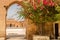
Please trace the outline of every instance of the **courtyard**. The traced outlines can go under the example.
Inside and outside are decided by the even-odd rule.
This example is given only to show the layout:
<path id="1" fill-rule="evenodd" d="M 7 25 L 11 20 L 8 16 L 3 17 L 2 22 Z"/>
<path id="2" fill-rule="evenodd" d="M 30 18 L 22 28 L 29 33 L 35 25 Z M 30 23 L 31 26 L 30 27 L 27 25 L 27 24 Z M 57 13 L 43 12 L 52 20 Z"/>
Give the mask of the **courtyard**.
<path id="1" fill-rule="evenodd" d="M 60 1 L 58 0 L 0 0 L 0 40 L 60 40 Z"/>

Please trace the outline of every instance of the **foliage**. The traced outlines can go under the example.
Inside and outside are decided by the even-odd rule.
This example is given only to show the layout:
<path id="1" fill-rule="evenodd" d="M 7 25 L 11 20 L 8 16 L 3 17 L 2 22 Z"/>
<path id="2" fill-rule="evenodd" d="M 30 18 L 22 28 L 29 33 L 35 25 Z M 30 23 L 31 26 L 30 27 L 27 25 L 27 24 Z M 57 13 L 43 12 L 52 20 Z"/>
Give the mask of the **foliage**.
<path id="1" fill-rule="evenodd" d="M 56 8 L 56 9 L 59 13 L 58 15 L 57 13 L 55 18 L 58 20 L 60 20 L 60 7 L 58 4 Z"/>
<path id="2" fill-rule="evenodd" d="M 46 1 L 48 0 L 43 0 L 43 2 L 39 0 L 37 2 L 36 0 L 33 2 L 30 0 L 30 2 L 23 1 L 22 3 L 24 6 L 24 14 L 23 12 L 21 13 L 25 16 L 24 17 L 31 19 L 34 23 L 39 24 L 43 22 L 54 21 L 56 21 L 56 17 L 55 19 L 56 14 L 58 14 L 58 10 L 56 10 L 57 5 L 56 5 L 54 1 L 52 0 Z"/>
<path id="3" fill-rule="evenodd" d="M 56 18 L 59 22 L 60 18 L 60 14 L 56 14 Z"/>
<path id="4" fill-rule="evenodd" d="M 33 0 L 35 1 L 30 0 L 28 3 L 28 1 L 24 1 L 22 2 L 24 10 L 25 11 L 20 13 L 22 14 L 19 16 L 23 15 L 24 17 L 29 19 L 33 21 L 31 22 L 33 22 L 39 27 L 41 26 L 38 26 L 42 23 L 44 27 L 44 23 L 47 22 L 53 22 L 57 20 L 56 16 L 55 18 L 56 14 L 58 14 L 60 12 L 60 8 L 58 11 L 58 5 L 53 1 L 55 0 L 42 0 L 44 1 L 40 0 Z M 43 26 L 42 29 L 43 31 Z"/>

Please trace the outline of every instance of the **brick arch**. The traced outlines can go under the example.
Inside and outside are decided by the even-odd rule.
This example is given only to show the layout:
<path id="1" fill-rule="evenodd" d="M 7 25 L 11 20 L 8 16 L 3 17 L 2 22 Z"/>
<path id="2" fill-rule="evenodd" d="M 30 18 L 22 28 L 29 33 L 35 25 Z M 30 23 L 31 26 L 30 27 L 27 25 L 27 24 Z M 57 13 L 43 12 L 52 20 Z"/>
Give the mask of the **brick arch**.
<path id="1" fill-rule="evenodd" d="M 20 5 L 24 8 L 24 4 L 23 6 L 22 1 L 14 1 L 10 3 L 7 4 L 9 5 L 4 5 L 5 10 L 6 8 L 6 12 L 5 16 L 7 16 L 7 11 L 10 6 L 16 3 Z"/>
<path id="2" fill-rule="evenodd" d="M 16 3 L 22 6 L 23 7 L 22 1 L 14 1 L 10 3 L 9 4 L 7 7 L 6 11 L 6 15 L 7 17 L 7 12 L 10 6 Z M 21 23 L 15 22 L 15 26 L 17 26 L 17 23 L 19 27 L 20 25 L 19 24 L 23 25 Z M 11 23 L 12 25 L 14 24 L 12 23 Z M 8 21 L 7 19 L 6 21 Z M 6 24 L 7 26 L 7 23 Z M 10 25 L 10 24 L 9 23 L 9 25 Z"/>
<path id="3" fill-rule="evenodd" d="M 27 27 L 27 38 L 29 39 L 29 35 L 35 34 L 33 32 L 35 32 L 36 31 L 36 26 L 34 24 L 27 24 L 31 22 L 28 22 L 28 20 L 25 20 L 25 22 L 24 23 L 23 26 L 26 26 Z M 17 4 L 22 5 L 23 8 L 24 6 L 21 1 L 13 1 L 13 2 L 9 3 L 9 5 L 7 6 L 7 10 L 8 10 L 9 7 L 14 4 L 17 3 Z M 17 25 L 17 23 L 16 24 Z M 6 11 L 7 12 L 7 11 Z M 7 13 L 6 13 L 7 14 Z M 20 24 L 20 23 L 19 23 Z M 21 24 L 22 25 L 22 24 Z M 33 30 L 33 31 L 32 30 Z"/>
<path id="4" fill-rule="evenodd" d="M 0 37 L 5 37 L 6 35 L 5 36 L 6 32 L 5 34 L 6 28 L 6 13 L 7 11 L 5 7 L 9 8 L 7 7 L 12 3 L 16 1 L 20 1 L 19 2 L 23 0 L 0 0 Z"/>
<path id="5" fill-rule="evenodd" d="M 11 5 L 12 5 L 16 3 L 22 6 L 23 8 L 24 4 L 23 6 L 22 1 L 14 1 L 10 3 L 9 4 L 7 7 L 7 11 L 8 9 Z"/>
<path id="6" fill-rule="evenodd" d="M 6 15 L 4 16 L 7 16 L 7 12 L 10 6 L 16 3 L 20 5 L 24 8 L 24 4 L 23 6 L 22 1 L 14 1 L 10 3 L 8 4 L 10 5 L 4 6 L 6 10 Z"/>

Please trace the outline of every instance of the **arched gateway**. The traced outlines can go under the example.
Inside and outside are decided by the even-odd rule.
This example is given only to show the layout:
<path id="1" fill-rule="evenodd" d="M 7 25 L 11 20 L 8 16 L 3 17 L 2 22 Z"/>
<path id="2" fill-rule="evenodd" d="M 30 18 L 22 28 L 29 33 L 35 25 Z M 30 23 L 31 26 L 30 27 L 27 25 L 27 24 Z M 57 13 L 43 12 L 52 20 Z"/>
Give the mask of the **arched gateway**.
<path id="1" fill-rule="evenodd" d="M 12 15 L 13 14 L 15 15 L 14 13 L 11 14 L 9 11 L 11 9 L 13 10 L 13 7 L 12 6 L 17 6 L 17 7 L 20 8 L 18 7 L 20 5 L 20 6 L 24 6 L 20 3 L 22 0 L 0 0 L 0 37 L 5 37 L 6 36 L 6 29 L 9 27 L 11 28 L 11 27 L 25 27 L 26 28 L 27 27 L 27 31 L 29 31 L 27 32 L 27 35 L 30 35 L 30 32 L 32 33 L 31 30 L 33 30 L 33 32 L 36 31 L 36 26 L 34 24 L 30 24 L 30 22 L 28 22 L 28 19 L 25 19 L 25 20 L 23 19 L 21 22 L 21 18 L 19 20 L 15 18 L 15 16 L 12 19 L 10 19 Z M 17 9 L 14 7 L 14 9 Z M 18 20 L 17 22 L 16 20 Z M 25 21 L 23 22 L 23 20 Z M 18 15 L 18 14 L 15 14 Z M 18 5 L 18 6 L 17 6 Z M 11 8 L 12 7 L 12 8 Z M 13 12 L 13 11 L 12 11 Z M 17 17 L 17 16 L 16 16 Z M 34 29 L 34 30 L 33 30 Z"/>
<path id="2" fill-rule="evenodd" d="M 7 9 L 8 7 L 11 3 L 17 1 L 15 0 L 0 0 L 0 37 L 5 37 L 5 35 L 6 23 L 7 23 L 6 20 Z M 21 2 L 23 0 L 18 0 L 18 2 Z"/>

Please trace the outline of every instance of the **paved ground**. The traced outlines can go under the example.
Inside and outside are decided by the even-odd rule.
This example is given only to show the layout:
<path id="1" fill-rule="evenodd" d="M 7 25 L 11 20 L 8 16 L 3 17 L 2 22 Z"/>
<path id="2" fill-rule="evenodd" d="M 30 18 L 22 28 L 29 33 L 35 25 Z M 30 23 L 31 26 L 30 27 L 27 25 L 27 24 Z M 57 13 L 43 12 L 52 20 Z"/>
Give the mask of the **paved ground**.
<path id="1" fill-rule="evenodd" d="M 27 40 L 22 38 L 17 37 L 13 37 L 13 38 L 6 39 L 9 40 Z M 0 40 L 6 40 L 3 38 L 4 37 L 0 38 Z"/>
<path id="2" fill-rule="evenodd" d="M 10 39 L 6 39 L 9 40 L 27 40 L 25 39 L 20 39 L 16 38 L 12 38 Z"/>
<path id="3" fill-rule="evenodd" d="M 23 39 L 19 37 L 15 37 L 7 39 L 8 40 L 26 40 L 28 39 Z M 1 40 L 5 40 L 2 36 L 0 39 Z M 56 39 L 51 39 L 54 40 L 58 40 Z"/>
<path id="4" fill-rule="evenodd" d="M 26 39 L 19 37 L 13 37 L 11 38 L 6 39 L 8 40 L 26 40 Z"/>

